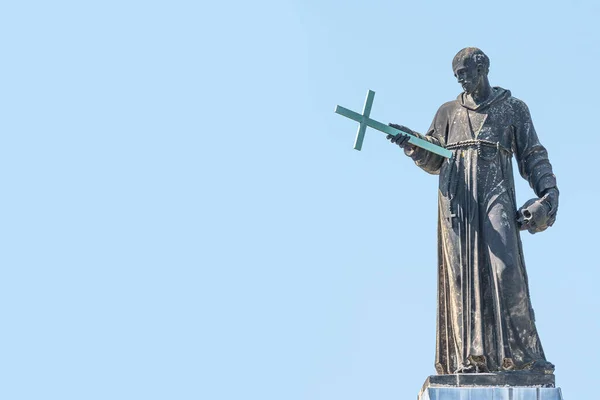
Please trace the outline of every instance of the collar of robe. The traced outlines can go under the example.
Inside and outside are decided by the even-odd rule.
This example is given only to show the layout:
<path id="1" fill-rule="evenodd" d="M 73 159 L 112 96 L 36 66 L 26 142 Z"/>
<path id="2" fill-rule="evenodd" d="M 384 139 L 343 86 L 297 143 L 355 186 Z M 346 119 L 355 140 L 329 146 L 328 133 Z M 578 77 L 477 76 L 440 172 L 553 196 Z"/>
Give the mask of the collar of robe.
<path id="1" fill-rule="evenodd" d="M 457 99 L 461 105 L 469 110 L 474 111 L 481 111 L 489 106 L 494 103 L 505 99 L 506 98 L 511 96 L 511 92 L 509 90 L 498 87 L 493 87 L 490 96 L 486 100 L 482 102 L 477 104 L 473 102 L 471 98 L 467 96 L 464 92 L 459 95 Z"/>

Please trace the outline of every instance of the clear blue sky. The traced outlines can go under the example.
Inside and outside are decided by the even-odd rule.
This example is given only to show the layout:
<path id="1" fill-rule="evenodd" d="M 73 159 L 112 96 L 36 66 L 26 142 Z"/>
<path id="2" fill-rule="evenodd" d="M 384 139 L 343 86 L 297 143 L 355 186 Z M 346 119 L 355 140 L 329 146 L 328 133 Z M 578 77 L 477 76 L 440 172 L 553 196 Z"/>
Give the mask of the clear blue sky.
<path id="1" fill-rule="evenodd" d="M 480 46 L 491 58 L 490 83 L 507 88 L 529 105 L 537 131 L 554 164 L 562 195 L 557 224 L 542 234 L 522 236 L 541 341 L 567 399 L 587 398 L 586 387 L 597 380 L 599 323 L 598 199 L 600 130 L 597 125 L 600 59 L 600 7 L 596 1 L 411 2 L 326 0 L 229 2 L 104 0 L 100 1 L 6 1 L 0 9 L 1 65 L 0 172 L 1 176 L 0 299 L 0 399 L 148 399 L 259 400 L 414 399 L 425 378 L 434 372 L 436 284 L 436 178 L 419 170 L 378 132 L 368 130 L 362 153 L 352 150 L 356 124 L 333 113 L 336 104 L 360 111 L 368 88 L 377 92 L 371 116 L 382 121 L 401 123 L 421 132 L 427 129 L 437 108 L 461 91 L 451 72 L 451 59 L 461 47 Z M 518 201 L 534 197 L 526 183 L 519 177 Z"/>

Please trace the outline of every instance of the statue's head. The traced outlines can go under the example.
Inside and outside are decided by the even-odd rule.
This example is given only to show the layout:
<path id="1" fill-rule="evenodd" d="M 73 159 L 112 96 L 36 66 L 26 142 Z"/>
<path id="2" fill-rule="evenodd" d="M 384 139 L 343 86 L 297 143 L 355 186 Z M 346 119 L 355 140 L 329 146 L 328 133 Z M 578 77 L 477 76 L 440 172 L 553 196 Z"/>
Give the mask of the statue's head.
<path id="1" fill-rule="evenodd" d="M 468 47 L 459 51 L 455 56 L 452 63 L 453 73 L 467 94 L 471 94 L 483 85 L 489 85 L 487 78 L 489 70 L 489 58 L 480 49 L 473 47 Z"/>

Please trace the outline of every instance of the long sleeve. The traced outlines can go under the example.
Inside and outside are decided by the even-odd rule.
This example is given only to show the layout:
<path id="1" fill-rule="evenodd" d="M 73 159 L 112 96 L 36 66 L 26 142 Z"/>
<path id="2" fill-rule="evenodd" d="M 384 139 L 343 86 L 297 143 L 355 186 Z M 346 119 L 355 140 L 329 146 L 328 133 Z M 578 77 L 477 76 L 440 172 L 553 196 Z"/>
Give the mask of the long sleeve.
<path id="1" fill-rule="evenodd" d="M 405 153 L 415 161 L 415 164 L 428 173 L 436 175 L 439 173 L 444 160 L 444 157 L 420 148 L 416 147 L 411 151 L 406 150 Z M 442 106 L 438 111 L 426 135 L 418 135 L 422 138 L 438 146 L 445 146 L 445 140 L 447 133 L 447 123 L 448 119 L 445 115 L 445 106 Z"/>
<path id="2" fill-rule="evenodd" d="M 549 160 L 547 151 L 544 146 L 540 143 L 532 122 L 529 111 L 525 103 L 518 100 L 514 104 L 515 107 L 516 125 L 514 125 L 514 137 L 515 155 L 517 160 L 519 171 L 522 177 L 527 180 L 537 196 L 542 197 L 546 190 L 557 187 L 556 178 L 554 174 Z"/>

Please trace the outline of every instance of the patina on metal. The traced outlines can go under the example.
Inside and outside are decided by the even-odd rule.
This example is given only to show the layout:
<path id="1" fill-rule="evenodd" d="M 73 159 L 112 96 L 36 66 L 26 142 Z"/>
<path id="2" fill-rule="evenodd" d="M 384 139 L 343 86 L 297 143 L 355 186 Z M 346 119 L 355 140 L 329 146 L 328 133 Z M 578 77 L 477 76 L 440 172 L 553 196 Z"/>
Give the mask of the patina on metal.
<path id="1" fill-rule="evenodd" d="M 489 58 L 478 48 L 464 48 L 453 58 L 452 66 L 454 75 L 464 90 L 457 98 L 441 106 L 425 136 L 427 140 L 452 151 L 454 156 L 448 159 L 421 149 L 401 138 L 389 136 L 390 141 L 401 146 L 420 168 L 431 174 L 439 175 L 438 222 L 438 302 L 436 366 L 437 374 L 468 373 L 485 373 L 497 371 L 527 371 L 550 374 L 554 371 L 554 365 L 547 361 L 535 324 L 519 230 L 527 230 L 532 233 L 541 232 L 554 223 L 558 207 L 558 191 L 555 177 L 545 148 L 540 142 L 526 104 L 501 87 L 492 87 L 488 82 Z M 520 174 L 528 181 L 537 197 L 517 210 L 511 157 L 516 158 Z M 395 125 L 406 132 L 412 132 L 407 127 Z"/>
<path id="2" fill-rule="evenodd" d="M 403 138 L 411 144 L 441 156 L 449 158 L 452 157 L 452 152 L 440 146 L 430 142 L 417 133 L 403 131 L 391 125 L 386 125 L 370 118 L 371 111 L 375 93 L 374 91 L 368 90 L 362 115 L 340 106 L 336 106 L 335 112 L 353 120 L 359 122 L 359 126 L 354 145 L 354 149 L 361 151 L 367 126 L 388 134 L 393 137 Z"/>
<path id="3" fill-rule="evenodd" d="M 536 328 L 519 231 L 540 232 L 553 225 L 557 215 L 559 192 L 547 151 L 540 142 L 526 104 L 513 96 L 509 90 L 491 86 L 488 79 L 489 59 L 479 48 L 465 48 L 457 53 L 452 62 L 452 70 L 463 90 L 456 99 L 443 104 L 438 110 L 428 131 L 422 135 L 402 125 L 390 124 L 391 132 L 374 127 L 388 133 L 387 138 L 413 159 L 416 165 L 428 173 L 439 176 L 438 205 L 438 291 L 437 340 L 435 366 L 438 375 L 469 374 L 485 374 L 488 384 L 504 385 L 507 378 L 513 386 L 522 380 L 525 386 L 551 386 L 554 380 L 542 377 L 553 374 L 554 365 L 547 360 Z M 528 181 L 536 196 L 518 210 L 516 202 L 512 158 L 517 160 L 519 174 Z M 364 136 L 365 125 L 372 126 L 369 116 L 372 100 L 370 94 L 363 114 L 352 115 L 361 124 L 357 138 L 358 150 Z M 413 137 L 435 146 L 434 150 L 413 142 Z M 447 155 L 437 150 L 437 146 L 452 154 Z M 345 109 L 338 107 L 342 115 L 349 116 Z M 504 374 L 518 374 L 509 379 Z"/>

